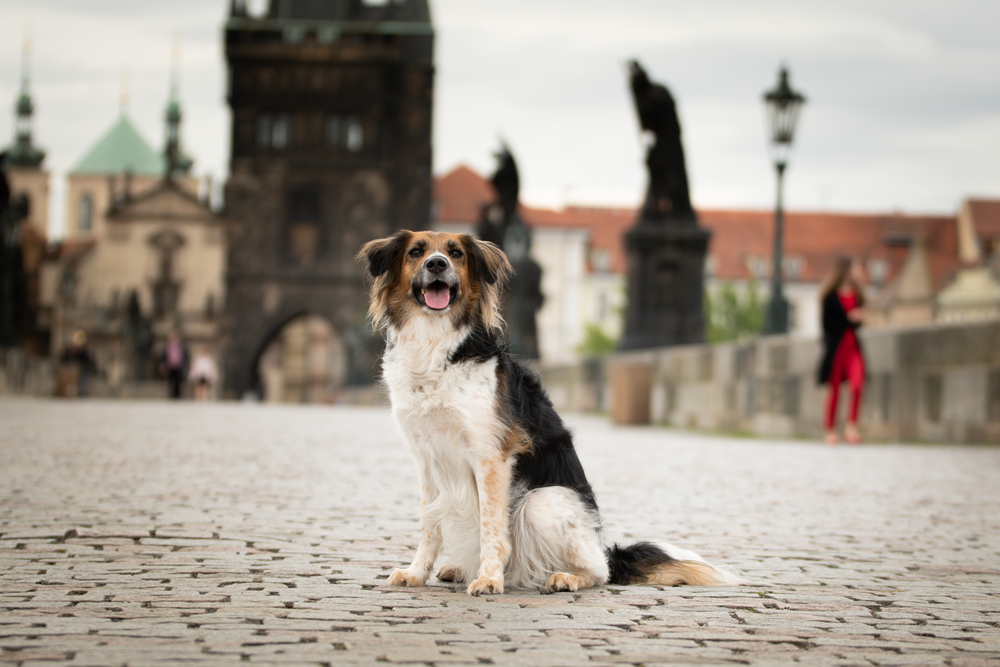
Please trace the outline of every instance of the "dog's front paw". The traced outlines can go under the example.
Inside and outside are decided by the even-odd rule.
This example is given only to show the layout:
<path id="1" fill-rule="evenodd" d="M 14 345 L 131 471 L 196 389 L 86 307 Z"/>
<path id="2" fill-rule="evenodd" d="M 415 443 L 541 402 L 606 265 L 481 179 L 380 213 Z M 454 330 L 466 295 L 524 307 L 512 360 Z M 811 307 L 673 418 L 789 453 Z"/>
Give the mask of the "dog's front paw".
<path id="1" fill-rule="evenodd" d="M 395 569 L 388 579 L 388 585 L 395 586 L 420 587 L 425 583 L 424 579 L 413 575 L 407 569 Z"/>
<path id="2" fill-rule="evenodd" d="M 474 596 L 478 596 L 482 594 L 502 594 L 504 589 L 503 581 L 502 577 L 498 578 L 487 576 L 481 576 L 470 584 L 467 590 L 468 594 Z"/>

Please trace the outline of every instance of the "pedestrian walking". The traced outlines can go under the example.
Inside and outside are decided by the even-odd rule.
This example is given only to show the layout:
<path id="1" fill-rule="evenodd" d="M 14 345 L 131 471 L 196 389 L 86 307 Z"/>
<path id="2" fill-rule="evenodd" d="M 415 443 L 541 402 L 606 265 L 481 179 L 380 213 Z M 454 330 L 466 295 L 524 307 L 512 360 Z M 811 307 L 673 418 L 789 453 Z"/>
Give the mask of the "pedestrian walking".
<path id="1" fill-rule="evenodd" d="M 89 380 L 91 373 L 97 370 L 93 354 L 88 344 L 86 332 L 81 329 L 73 333 L 71 343 L 64 351 L 61 358 L 62 363 L 72 368 L 77 375 L 75 386 L 69 389 L 73 395 L 83 397 L 89 395 Z"/>
<path id="2" fill-rule="evenodd" d="M 861 440 L 858 424 L 858 416 L 865 376 L 865 360 L 857 332 L 864 318 L 864 306 L 863 271 L 860 262 L 849 257 L 838 257 L 831 271 L 820 290 L 824 350 L 818 374 L 819 383 L 829 384 L 825 414 L 825 439 L 828 444 L 837 444 L 839 440 L 836 424 L 840 387 L 845 380 L 849 383 L 851 394 L 843 437 L 851 444 L 859 444 Z"/>
<path id="3" fill-rule="evenodd" d="M 217 377 L 217 371 L 215 362 L 206 346 L 199 346 L 196 351 L 188 377 L 193 386 L 194 398 L 198 401 L 206 401 L 210 395 L 211 388 Z"/>
<path id="4" fill-rule="evenodd" d="M 189 361 L 189 355 L 178 330 L 172 329 L 168 334 L 167 341 L 160 359 L 159 368 L 160 375 L 167 379 L 169 388 L 169 398 L 174 399 L 180 399 L 182 387 L 185 378 Z"/>

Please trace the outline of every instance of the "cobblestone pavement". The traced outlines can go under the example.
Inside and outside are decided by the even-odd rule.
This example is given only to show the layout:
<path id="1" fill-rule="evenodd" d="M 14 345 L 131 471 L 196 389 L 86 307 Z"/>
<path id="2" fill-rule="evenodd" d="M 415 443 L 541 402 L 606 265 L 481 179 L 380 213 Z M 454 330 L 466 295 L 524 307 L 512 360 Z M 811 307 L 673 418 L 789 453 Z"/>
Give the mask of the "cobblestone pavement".
<path id="1" fill-rule="evenodd" d="M 1000 448 L 882 445 L 854 447 L 709 436 L 652 428 L 615 428 L 599 417 L 571 417 L 579 450 L 601 502 L 609 539 L 663 538 L 735 568 L 749 581 L 744 586 L 712 588 L 609 587 L 547 596 L 530 590 L 472 599 L 454 585 L 436 583 L 420 590 L 385 586 L 390 569 L 408 561 L 418 538 L 416 476 L 387 413 L 381 409 L 214 404 L 20 400 L 0 398 L 0 662 L 22 665 L 232 665 L 480 664 L 537 666 L 706 664 L 911 665 L 1000 665 Z"/>

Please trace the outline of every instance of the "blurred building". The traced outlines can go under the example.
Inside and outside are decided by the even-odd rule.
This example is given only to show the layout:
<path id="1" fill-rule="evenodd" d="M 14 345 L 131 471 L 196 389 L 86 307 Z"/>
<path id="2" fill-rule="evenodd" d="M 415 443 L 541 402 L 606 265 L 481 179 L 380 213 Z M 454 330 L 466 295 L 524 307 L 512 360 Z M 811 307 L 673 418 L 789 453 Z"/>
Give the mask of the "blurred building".
<path id="1" fill-rule="evenodd" d="M 962 203 L 957 219 L 959 251 L 959 259 L 962 265 L 954 281 L 936 296 L 936 319 L 943 321 L 972 321 L 1000 317 L 1000 200 L 990 200 L 971 198 Z"/>
<path id="2" fill-rule="evenodd" d="M 283 400 L 336 400 L 347 385 L 370 385 L 377 367 L 378 343 L 364 322 L 368 299 L 354 257 L 363 243 L 401 228 L 426 229 L 431 221 L 431 121 L 433 94 L 433 32 L 427 0 L 368 3 L 358 0 L 272 0 L 263 16 L 249 16 L 244 2 L 233 0 L 225 29 L 225 50 L 229 67 L 228 100 L 232 113 L 230 176 L 225 188 L 226 214 L 232 221 L 227 273 L 225 386 L 228 395 L 237 397 L 252 392 Z"/>
<path id="3" fill-rule="evenodd" d="M 820 332 L 818 288 L 838 255 L 859 256 L 867 270 L 870 292 L 869 325 L 900 325 L 1000 317 L 1000 200 L 971 199 L 964 201 L 957 216 L 887 215 L 786 212 L 784 272 L 786 295 L 790 303 L 791 336 L 817 338 Z M 572 362 L 589 326 L 598 325 L 610 336 L 618 336 L 624 299 L 625 259 L 622 235 L 635 220 L 637 209 L 569 206 L 558 211 L 522 206 L 522 217 L 536 235 L 532 255 L 543 268 L 545 302 L 538 318 L 542 361 L 547 364 Z M 707 289 L 714 290 L 729 282 L 742 291 L 757 289 L 762 300 L 770 277 L 774 211 L 697 210 L 699 222 L 713 233 L 706 264 Z M 473 233 L 481 208 L 495 197 L 486 179 L 463 165 L 435 179 L 435 225 L 440 230 Z"/>
<path id="4" fill-rule="evenodd" d="M 123 108 L 119 117 L 68 173 L 65 239 L 53 251 L 47 278 L 46 301 L 51 313 L 52 351 L 58 358 L 69 346 L 75 331 L 85 332 L 100 375 L 110 393 L 118 393 L 125 383 L 155 378 L 155 359 L 169 329 L 178 328 L 189 343 L 200 343 L 217 350 L 217 316 L 224 305 L 225 231 L 222 218 L 210 209 L 206 196 L 199 197 L 199 182 L 189 174 L 193 161 L 181 152 L 181 108 L 174 87 L 165 108 L 165 147 L 157 151 L 139 134 Z"/>
<path id="5" fill-rule="evenodd" d="M 41 299 L 40 288 L 43 258 L 45 253 L 50 175 L 42 166 L 46 153 L 34 144 L 33 133 L 34 102 L 31 96 L 26 51 L 22 67 L 21 91 L 15 101 L 15 128 L 13 142 L 3 149 L 0 165 L 5 183 L 4 201 L 0 202 L 0 232 L 2 239 L 0 262 L 0 345 L 19 346 L 31 354 L 45 354 L 48 344 L 47 327 L 41 317 Z"/>

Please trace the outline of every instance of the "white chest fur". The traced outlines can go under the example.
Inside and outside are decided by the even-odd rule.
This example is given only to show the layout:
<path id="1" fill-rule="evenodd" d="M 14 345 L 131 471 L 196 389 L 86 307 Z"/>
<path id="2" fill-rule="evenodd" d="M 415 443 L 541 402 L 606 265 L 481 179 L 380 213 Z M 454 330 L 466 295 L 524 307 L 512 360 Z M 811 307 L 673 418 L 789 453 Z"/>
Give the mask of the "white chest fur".
<path id="1" fill-rule="evenodd" d="M 389 347 L 383 359 L 383 377 L 389 389 L 393 413 L 411 446 L 419 449 L 460 445 L 475 451 L 483 447 L 495 447 L 497 434 L 495 412 L 496 360 L 449 362 L 449 356 L 462 342 L 468 334 L 467 330 L 454 330 L 448 317 L 417 317 L 401 330 L 390 331 Z"/>

